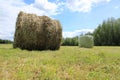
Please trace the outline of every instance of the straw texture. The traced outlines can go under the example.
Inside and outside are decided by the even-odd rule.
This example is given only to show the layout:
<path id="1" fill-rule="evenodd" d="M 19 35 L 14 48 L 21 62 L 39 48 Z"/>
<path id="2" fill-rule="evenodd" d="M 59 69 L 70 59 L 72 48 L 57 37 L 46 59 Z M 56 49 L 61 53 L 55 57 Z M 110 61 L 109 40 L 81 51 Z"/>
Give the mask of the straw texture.
<path id="1" fill-rule="evenodd" d="M 22 12 L 21 11 L 18 15 L 16 25 L 16 29 L 14 37 L 14 42 L 13 47 L 16 48 L 18 47 L 22 49 L 33 50 L 58 50 L 60 48 L 62 37 L 62 28 L 60 22 L 58 20 L 54 20 L 46 16 L 38 16 L 34 14 L 29 14 Z"/>

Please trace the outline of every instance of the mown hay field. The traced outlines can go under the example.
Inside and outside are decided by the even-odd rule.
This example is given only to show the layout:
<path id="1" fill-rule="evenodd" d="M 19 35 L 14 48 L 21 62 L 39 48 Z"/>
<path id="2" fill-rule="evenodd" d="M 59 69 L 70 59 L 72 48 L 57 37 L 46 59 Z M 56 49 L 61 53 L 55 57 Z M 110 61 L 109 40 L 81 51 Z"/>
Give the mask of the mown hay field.
<path id="1" fill-rule="evenodd" d="M 95 47 L 91 49 L 86 48 L 82 48 L 70 46 L 61 46 L 60 50 L 56 51 L 48 51 L 50 50 L 44 51 L 30 51 L 18 49 L 19 48 L 15 49 L 12 48 L 12 44 L 0 44 L 0 80 L 120 80 L 120 47 L 110 47 L 106 46 L 100 47 Z"/>

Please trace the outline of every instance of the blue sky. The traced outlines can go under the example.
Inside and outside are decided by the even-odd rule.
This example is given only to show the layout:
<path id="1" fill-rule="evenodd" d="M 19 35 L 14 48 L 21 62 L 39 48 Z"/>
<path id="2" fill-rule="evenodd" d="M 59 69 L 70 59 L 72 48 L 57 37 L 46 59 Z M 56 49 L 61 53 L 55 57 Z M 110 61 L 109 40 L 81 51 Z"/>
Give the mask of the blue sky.
<path id="1" fill-rule="evenodd" d="M 102 21 L 107 19 L 108 18 L 112 17 L 119 18 L 120 16 L 120 8 L 119 3 L 120 5 L 120 0 L 111 0 L 110 2 L 106 3 L 102 3 L 95 6 L 89 11 L 87 12 L 82 12 L 84 11 L 78 12 L 79 11 L 73 12 L 72 11 L 65 9 L 67 10 L 64 10 L 61 14 L 54 16 L 52 16 L 60 20 L 63 25 L 64 31 L 73 31 L 81 29 L 94 29 L 96 28 L 98 24 L 102 23 Z"/>
<path id="2" fill-rule="evenodd" d="M 72 37 L 78 35 L 82 32 L 88 32 L 88 31 L 92 32 L 96 27 L 104 21 L 102 20 L 107 20 L 107 19 L 112 17 L 116 18 L 120 18 L 120 0 L 0 0 L 1 5 L 0 6 L 0 38 L 4 39 L 8 39 L 13 40 L 14 36 L 15 28 L 15 24 L 17 16 L 19 12 L 19 11 L 23 11 L 27 13 L 32 13 L 36 14 L 40 16 L 42 15 L 46 15 L 54 19 L 58 19 L 61 23 L 63 28 L 63 37 Z"/>

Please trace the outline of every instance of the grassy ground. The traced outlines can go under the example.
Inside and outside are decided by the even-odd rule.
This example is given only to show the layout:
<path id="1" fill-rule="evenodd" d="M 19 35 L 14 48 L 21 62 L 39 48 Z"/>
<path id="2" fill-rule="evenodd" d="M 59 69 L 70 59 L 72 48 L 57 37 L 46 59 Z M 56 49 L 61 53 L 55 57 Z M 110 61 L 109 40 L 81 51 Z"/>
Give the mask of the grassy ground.
<path id="1" fill-rule="evenodd" d="M 92 49 L 82 48 L 76 47 L 62 46 L 60 50 L 56 51 L 30 51 L 17 49 L 13 49 L 11 44 L 8 44 L 4 45 L 0 44 L 0 80 L 120 80 L 120 47 L 95 47 Z"/>

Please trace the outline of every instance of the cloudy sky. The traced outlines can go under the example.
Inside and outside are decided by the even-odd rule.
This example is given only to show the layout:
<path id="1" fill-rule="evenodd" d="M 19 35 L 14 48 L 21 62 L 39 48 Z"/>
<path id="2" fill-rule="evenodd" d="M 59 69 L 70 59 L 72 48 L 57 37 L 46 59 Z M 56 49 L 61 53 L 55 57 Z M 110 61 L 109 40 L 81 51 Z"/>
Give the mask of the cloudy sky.
<path id="1" fill-rule="evenodd" d="M 107 19 L 111 17 L 120 18 L 120 0 L 0 0 L 0 38 L 4 39 L 8 39 L 13 40 L 14 33 L 15 29 L 15 24 L 17 16 L 19 12 L 19 11 L 23 11 L 27 13 L 34 13 L 40 16 L 42 15 L 46 15 L 52 18 L 60 20 L 61 23 L 63 28 L 63 36 L 66 37 L 71 37 L 75 36 L 80 33 L 83 32 L 89 31 L 92 32 L 102 21 Z"/>

